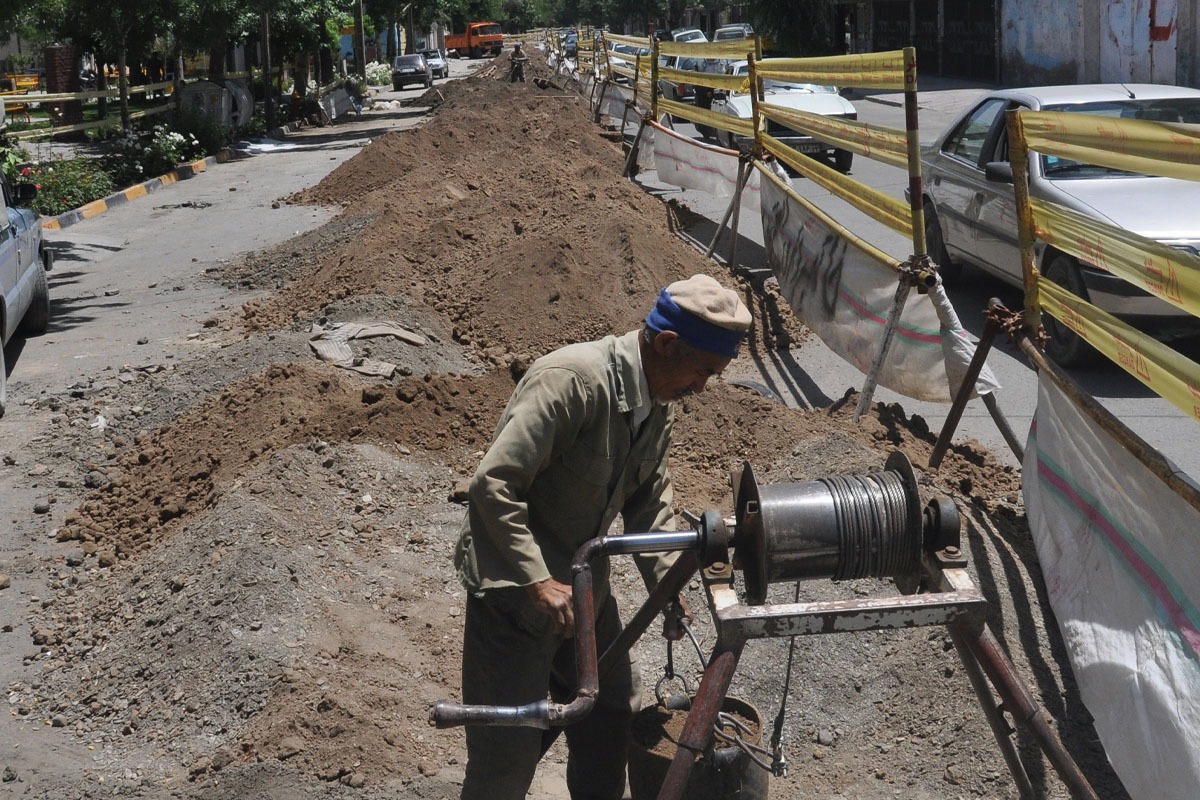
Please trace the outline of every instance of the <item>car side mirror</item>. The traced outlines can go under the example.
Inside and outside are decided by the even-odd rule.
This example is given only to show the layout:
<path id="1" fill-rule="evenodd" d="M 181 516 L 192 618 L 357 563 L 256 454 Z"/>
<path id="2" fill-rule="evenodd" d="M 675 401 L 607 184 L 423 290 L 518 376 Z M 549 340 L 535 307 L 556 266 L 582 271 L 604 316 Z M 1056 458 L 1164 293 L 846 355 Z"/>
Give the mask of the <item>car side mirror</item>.
<path id="1" fill-rule="evenodd" d="M 29 183 L 18 183 L 15 187 L 15 203 L 19 206 L 26 206 L 33 202 L 36 197 L 38 191 L 36 185 Z"/>
<path id="2" fill-rule="evenodd" d="M 987 181 L 992 182 L 1012 184 L 1014 181 L 1011 163 L 1006 161 L 999 161 L 995 162 L 988 162 L 985 166 L 985 176 Z"/>

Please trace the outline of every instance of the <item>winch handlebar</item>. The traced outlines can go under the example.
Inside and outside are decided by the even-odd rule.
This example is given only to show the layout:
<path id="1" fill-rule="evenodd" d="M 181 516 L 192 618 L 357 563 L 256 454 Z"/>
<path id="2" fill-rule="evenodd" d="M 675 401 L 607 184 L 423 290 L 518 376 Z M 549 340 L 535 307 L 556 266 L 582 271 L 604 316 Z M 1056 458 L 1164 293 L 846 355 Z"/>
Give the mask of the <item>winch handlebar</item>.
<path id="1" fill-rule="evenodd" d="M 575 554 L 573 562 L 572 600 L 575 623 L 575 646 L 578 687 L 572 700 L 565 704 L 543 700 L 519 706 L 467 705 L 446 700 L 438 701 L 430 712 L 430 723 L 439 728 L 473 725 L 533 727 L 544 729 L 572 724 L 587 716 L 595 704 L 599 689 L 599 677 L 592 570 L 591 562 L 598 557 L 625 554 L 703 550 L 706 543 L 706 528 L 723 523 L 718 515 L 711 511 L 706 513 L 699 530 L 632 533 L 598 537 L 583 544 Z M 658 603 L 655 616 L 680 589 L 668 594 L 655 590 L 647 604 Z M 696 567 L 695 558 L 688 558 L 676 573 L 691 575 Z M 637 637 L 622 638 L 610 648 L 610 653 L 619 641 L 627 649 Z M 673 576 L 679 587 L 686 581 Z"/>

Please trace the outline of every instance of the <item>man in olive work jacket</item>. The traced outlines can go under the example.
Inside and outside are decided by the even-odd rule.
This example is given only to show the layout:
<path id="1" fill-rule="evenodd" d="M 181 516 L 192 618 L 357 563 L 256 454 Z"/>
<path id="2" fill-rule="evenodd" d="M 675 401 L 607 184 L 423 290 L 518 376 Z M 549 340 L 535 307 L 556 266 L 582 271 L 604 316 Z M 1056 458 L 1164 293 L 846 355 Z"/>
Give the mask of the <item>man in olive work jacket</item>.
<path id="1" fill-rule="evenodd" d="M 667 462 L 673 421 L 672 402 L 700 391 L 731 362 L 751 324 L 751 314 L 735 293 L 703 274 L 664 287 L 640 330 L 564 347 L 537 360 L 515 388 L 492 441 L 469 486 L 469 508 L 456 549 L 455 563 L 467 594 L 462 673 L 463 699 L 466 704 L 520 705 L 547 699 L 567 703 L 575 687 L 571 561 L 580 544 L 606 533 L 619 512 L 626 531 L 637 532 L 671 529 L 673 491 Z M 569 752 L 567 779 L 572 800 L 620 800 L 623 794 L 630 723 L 640 704 L 640 680 L 628 655 L 601 679 L 596 705 L 587 717 L 565 729 Z M 462 794 L 463 800 L 518 800 L 525 797 L 542 753 L 544 732 L 530 727 L 469 726 L 466 733 L 468 759 Z M 598 651 L 602 653 L 623 627 L 609 586 L 607 565 L 602 558 L 593 565 Z M 636 556 L 646 586 L 651 589 L 674 561 L 674 554 Z"/>

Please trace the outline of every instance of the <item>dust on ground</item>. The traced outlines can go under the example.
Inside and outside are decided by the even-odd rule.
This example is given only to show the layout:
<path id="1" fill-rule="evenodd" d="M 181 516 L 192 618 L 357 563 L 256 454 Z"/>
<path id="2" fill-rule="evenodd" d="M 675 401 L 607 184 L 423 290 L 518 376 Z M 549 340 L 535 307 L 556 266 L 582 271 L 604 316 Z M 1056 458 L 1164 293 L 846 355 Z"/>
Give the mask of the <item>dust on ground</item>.
<path id="1" fill-rule="evenodd" d="M 450 559 L 463 512 L 460 488 L 483 451 L 512 387 L 533 358 L 560 345 L 635 328 L 660 286 L 700 271 L 717 274 L 756 310 L 751 350 L 799 347 L 806 335 L 772 286 L 731 277 L 672 234 L 672 210 L 620 176 L 621 148 L 592 124 L 586 100 L 558 88 L 502 82 L 499 69 L 440 87 L 437 111 L 419 130 L 385 135 L 291 202 L 339 204 L 343 214 L 324 228 L 222 270 L 220 280 L 253 293 L 238 313 L 212 323 L 207 357 L 39 401 L 49 424 L 20 457 L 49 486 L 59 524 L 52 555 L 20 566 L 45 572 L 51 592 L 31 607 L 33 640 L 24 643 L 26 674 L 7 688 L 10 711 L 40 736 L 66 736 L 88 749 L 86 769 L 5 775 L 5 787 L 24 797 L 456 797 L 466 754 L 461 730 L 437 731 L 425 722 L 433 701 L 457 696 L 463 599 Z M 798 639 L 783 732 L 790 773 L 770 780 L 775 797 L 916 798 L 1019 797 L 946 631 L 934 628 Z M 927 464 L 935 434 L 899 406 L 878 404 L 855 424 L 853 392 L 829 409 L 794 411 L 741 387 L 721 384 L 681 403 L 672 465 L 681 510 L 730 509 L 729 472 L 749 460 L 762 482 L 798 482 L 828 475 L 877 471 L 894 448 Z M 1124 797 L 1081 704 L 1042 587 L 1021 503 L 1018 474 L 971 442 L 955 445 L 938 473 L 922 476 L 922 491 L 956 499 L 974 572 L 990 603 L 990 623 L 1102 798 Z M 425 346 L 378 342 L 358 346 L 399 365 L 391 380 L 369 379 L 314 361 L 306 336 L 315 321 L 394 320 L 426 337 Z M 769 730 L 782 698 L 788 642 L 768 639 L 748 646 L 732 690 L 758 707 Z M 855 598 L 896 591 L 887 581 L 802 585 L 807 599 Z M 565 797 L 564 754 L 559 745 L 539 770 L 533 798 Z M 1029 741 L 1017 738 L 1032 779 L 1050 799 L 1069 796 Z M 648 688 L 657 680 L 666 656 L 661 639 L 649 635 L 637 647 Z M 632 570 L 618 562 L 614 582 L 628 614 L 643 596 Z M 681 672 L 695 681 L 701 663 L 686 651 L 674 653 Z M 695 630 L 706 647 L 714 642 L 711 621 L 701 612 Z M 772 598 L 791 600 L 791 586 L 772 588 Z M 692 583 L 691 606 L 705 607 L 698 584 Z"/>

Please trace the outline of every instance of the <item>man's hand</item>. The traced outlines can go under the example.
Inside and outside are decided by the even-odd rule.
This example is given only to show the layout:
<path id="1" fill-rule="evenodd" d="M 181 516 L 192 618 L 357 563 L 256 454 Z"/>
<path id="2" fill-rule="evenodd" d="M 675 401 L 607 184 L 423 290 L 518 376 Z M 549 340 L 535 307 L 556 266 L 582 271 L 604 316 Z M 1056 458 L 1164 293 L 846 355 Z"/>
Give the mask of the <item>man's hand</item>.
<path id="1" fill-rule="evenodd" d="M 557 581 L 551 577 L 538 583 L 527 585 L 525 588 L 535 607 L 551 618 L 556 633 L 566 638 L 572 638 L 574 634 L 574 624 L 571 586 Z"/>
<path id="2" fill-rule="evenodd" d="M 676 598 L 664 611 L 663 637 L 671 641 L 677 641 L 682 639 L 685 634 L 682 623 L 690 624 L 694 617 L 683 595 L 679 593 Z"/>

